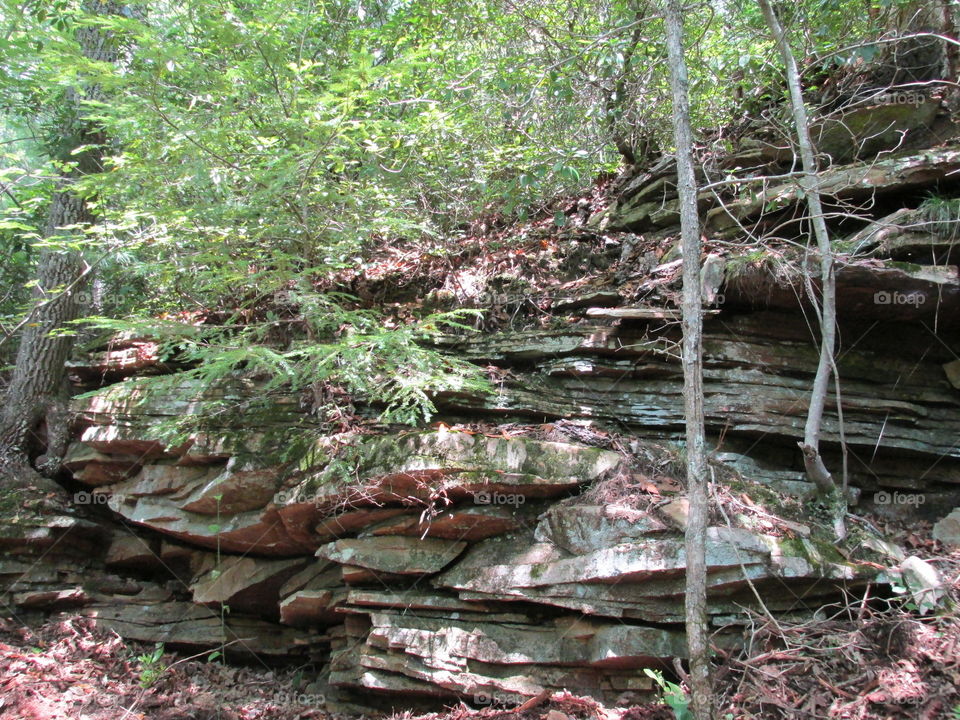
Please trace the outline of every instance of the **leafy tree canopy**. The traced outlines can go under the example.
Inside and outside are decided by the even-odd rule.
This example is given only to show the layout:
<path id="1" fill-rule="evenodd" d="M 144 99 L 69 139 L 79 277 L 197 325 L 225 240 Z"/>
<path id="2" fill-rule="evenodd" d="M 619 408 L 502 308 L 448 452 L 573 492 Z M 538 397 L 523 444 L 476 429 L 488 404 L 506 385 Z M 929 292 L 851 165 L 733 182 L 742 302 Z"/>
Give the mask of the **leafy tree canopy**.
<path id="1" fill-rule="evenodd" d="M 431 413 L 429 393 L 484 385 L 472 367 L 427 350 L 421 340 L 447 327 L 465 327 L 463 314 L 431 316 L 391 327 L 381 315 L 334 291 L 333 274 L 363 264 L 371 248 L 385 242 L 455 236 L 462 223 L 488 210 L 519 214 L 546 198 L 581 187 L 620 162 L 616 146 L 669 148 L 669 98 L 658 4 L 644 0 L 456 0 L 193 0 L 129 5 L 116 15 L 90 13 L 92 0 L 6 0 L 2 17 L 0 88 L 4 101 L 0 143 L 4 154 L 0 270 L 6 293 L 0 300 L 0 319 L 9 338 L 29 310 L 27 288 L 38 246 L 63 241 L 44 237 L 43 218 L 55 175 L 80 163 L 76 138 L 62 137 L 63 113 L 81 113 L 102 128 L 108 152 L 102 171 L 85 171 L 79 186 L 99 218 L 72 247 L 84 251 L 94 280 L 90 313 L 107 329 L 138 329 L 166 338 L 170 351 L 208 380 L 245 368 L 294 387 L 329 381 L 386 405 L 388 418 L 413 422 Z M 783 92 L 759 11 L 750 0 L 716 0 L 691 6 L 687 18 L 695 125 L 702 130 L 724 124 L 739 113 L 734 84 L 753 96 Z M 785 8 L 787 23 L 808 29 L 796 37 L 801 55 L 825 64 L 851 61 L 865 49 L 843 49 L 875 31 L 861 1 L 803 1 Z M 120 63 L 96 63 L 84 58 L 76 38 L 77 28 L 96 23 L 123 46 Z M 96 85 L 101 91 L 98 101 L 69 102 L 76 87 Z"/>

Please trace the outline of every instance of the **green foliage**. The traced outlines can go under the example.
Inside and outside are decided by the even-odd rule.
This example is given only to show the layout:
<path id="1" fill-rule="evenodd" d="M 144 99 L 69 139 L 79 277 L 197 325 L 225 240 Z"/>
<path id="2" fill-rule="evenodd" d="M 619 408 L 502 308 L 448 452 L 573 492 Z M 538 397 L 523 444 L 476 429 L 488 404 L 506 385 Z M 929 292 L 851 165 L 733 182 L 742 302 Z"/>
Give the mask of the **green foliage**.
<path id="1" fill-rule="evenodd" d="M 556 194 L 578 188 L 617 164 L 614 137 L 643 154 L 669 148 L 669 107 L 662 33 L 656 2 L 573 0 L 560 5 L 529 0 L 499 6 L 477 1 L 429 0 L 313 3 L 157 2 L 116 15 L 90 15 L 79 0 L 2 4 L 0 46 L 0 91 L 5 99 L 0 130 L 6 170 L 0 170 L 0 279 L 10 291 L 0 301 L 0 323 L 11 328 L 30 310 L 28 282 L 40 247 L 84 252 L 95 280 L 88 293 L 95 327 L 159 335 L 168 353 L 199 381 L 212 383 L 239 373 L 266 378 L 267 392 L 330 382 L 384 407 L 385 419 L 415 423 L 430 415 L 432 393 L 482 389 L 482 379 L 470 366 L 426 349 L 436 330 L 464 325 L 462 316 L 425 317 L 397 327 L 343 294 L 349 274 L 365 268 L 374 250 L 394 243 L 449 237 L 480 212 L 522 215 Z M 741 114 L 729 86 L 735 81 L 758 101 L 780 92 L 768 38 L 753 2 L 738 0 L 719 6 L 699 5 L 689 11 L 694 120 L 702 130 Z M 787 21 L 806 24 L 803 53 L 826 61 L 869 29 L 857 2 L 793 3 Z M 43 237 L 46 208 L 60 173 L 72 173 L 98 221 L 63 236 Z M 81 54 L 76 31 L 96 24 L 119 50 L 117 63 L 93 63 Z M 104 167 L 86 168 L 77 144 L 103 143 Z M 69 134 L 92 123 L 100 132 L 80 139 Z"/>
<path id="2" fill-rule="evenodd" d="M 137 659 L 140 665 L 139 680 L 140 686 L 145 689 L 153 686 L 166 670 L 166 665 L 161 661 L 164 653 L 164 643 L 157 642 L 153 651 L 140 655 Z"/>
<path id="3" fill-rule="evenodd" d="M 960 235 L 960 198 L 946 198 L 934 195 L 923 201 L 918 209 L 922 221 L 929 224 L 921 228 L 949 240 L 956 240 Z"/>
<path id="4" fill-rule="evenodd" d="M 663 702 L 672 708 L 676 720 L 694 720 L 694 716 L 688 708 L 690 700 L 683 688 L 677 684 L 664 679 L 662 671 L 645 668 L 644 673 L 655 681 L 663 693 Z"/>
<path id="5" fill-rule="evenodd" d="M 148 393 L 183 394 L 188 387 L 214 388 L 241 377 L 258 381 L 257 398 L 247 401 L 242 410 L 248 413 L 255 407 L 268 408 L 275 394 L 293 395 L 323 384 L 337 386 L 351 396 L 375 405 L 383 422 L 414 424 L 427 421 L 435 410 L 431 396 L 443 392 L 487 393 L 491 387 L 477 366 L 433 350 L 426 345 L 441 332 L 470 329 L 462 321 L 477 314 L 473 309 L 427 315 L 415 323 L 388 328 L 380 315 L 368 310 L 347 310 L 333 298 L 314 294 L 298 298 L 297 322 L 302 331 L 282 348 L 269 336 L 279 323 L 275 320 L 252 322 L 237 318 L 221 326 L 187 324 L 173 320 L 162 322 L 149 318 L 121 321 L 104 318 L 83 320 L 101 329 L 139 334 L 148 333 L 162 343 L 161 356 L 188 367 L 177 374 L 142 379 L 139 386 Z M 206 422 L 229 416 L 235 408 L 207 404 L 209 416 L 187 415 L 178 418 L 173 426 L 159 425 L 152 429 L 167 442 L 176 445 Z M 321 414 L 331 408 L 317 407 Z"/>
<path id="6" fill-rule="evenodd" d="M 36 256 L 32 243 L 42 229 L 51 190 L 50 182 L 44 178 L 41 172 L 30 169 L 42 164 L 33 151 L 28 129 L 13 123 L 0 126 L 0 289 L 0 326 L 9 327 L 17 323 L 30 294 L 29 283 L 34 271 Z M 5 347 L 0 350 L 0 365 L 6 364 L 12 357 L 13 347 Z"/>

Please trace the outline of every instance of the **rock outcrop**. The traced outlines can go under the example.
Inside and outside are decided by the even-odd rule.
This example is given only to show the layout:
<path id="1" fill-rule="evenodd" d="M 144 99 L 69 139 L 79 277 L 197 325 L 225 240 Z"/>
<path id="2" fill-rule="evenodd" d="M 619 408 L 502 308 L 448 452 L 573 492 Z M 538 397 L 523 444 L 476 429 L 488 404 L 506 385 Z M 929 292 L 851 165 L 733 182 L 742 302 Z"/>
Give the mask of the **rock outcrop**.
<path id="1" fill-rule="evenodd" d="M 673 245 L 677 220 L 670 160 L 619 182 L 619 195 L 568 238 L 605 237 L 621 256 L 609 272 L 569 283 L 544 306 L 554 317 L 547 326 L 445 337 L 436 346 L 485 368 L 497 382 L 494 394 L 449 393 L 435 398 L 441 424 L 411 432 L 372 424 L 331 437 L 295 395 L 272 394 L 264 404 L 257 379 L 237 377 L 209 388 L 174 373 L 148 338 L 124 338 L 71 368 L 75 382 L 94 393 L 75 399 L 76 436 L 63 463 L 74 486 L 73 509 L 31 514 L 0 527 L 2 602 L 21 613 L 75 609 L 129 638 L 283 661 L 313 662 L 343 708 L 483 698 L 512 703 L 564 688 L 613 702 L 637 699 L 653 689 L 640 668 L 665 667 L 684 654 L 685 501 L 677 445 L 684 435 L 680 330 L 675 302 L 681 262 Z M 851 536 L 841 544 L 820 524 L 796 441 L 801 437 L 818 353 L 805 317 L 817 284 L 806 271 L 817 259 L 775 244 L 760 250 L 754 238 L 776 226 L 780 234 L 802 234 L 803 198 L 776 148 L 758 146 L 722 164 L 735 178 L 747 159 L 775 178 L 744 179 L 740 191 L 703 192 L 708 256 L 704 263 L 705 409 L 713 478 L 724 490 L 710 522 L 707 553 L 710 618 L 718 647 L 737 645 L 753 611 L 800 616 L 869 585 L 885 593 L 892 578 L 932 597 L 937 579 L 878 535 L 871 525 L 850 520 Z M 851 496 L 877 514 L 916 512 L 940 519 L 960 501 L 959 279 L 951 258 L 959 234 L 927 222 L 921 192 L 956 193 L 960 154 L 956 147 L 890 152 L 889 108 L 858 116 L 856 125 L 818 127 L 819 138 L 838 163 L 822 171 L 821 187 L 830 208 L 861 202 L 862 218 L 836 220 L 840 395 L 829 396 L 822 436 L 826 464 L 846 468 Z M 163 393 L 150 392 L 149 373 L 168 374 Z M 956 536 L 953 515 L 938 526 L 938 537 Z M 847 153 L 850 132 L 869 136 Z M 917 110 L 933 118 L 935 103 Z"/>
<path id="2" fill-rule="evenodd" d="M 77 517 L 69 508 L 62 514 L 38 507 L 31 507 L 0 525 L 0 544 L 5 554 L 0 566 L 1 603 L 21 622 L 45 612 L 65 610 L 82 613 L 126 638 L 198 650 L 228 647 L 232 658 L 314 661 L 324 658 L 329 650 L 329 640 L 314 631 L 296 630 L 260 617 L 224 614 L 219 603 L 207 608 L 202 577 L 191 599 L 189 583 L 191 564 L 210 566 L 215 564 L 205 553 L 146 540 L 113 525 Z M 276 605 L 261 608 L 266 616 L 276 614 Z M 229 557 L 225 562 L 228 570 L 233 562 L 241 562 Z M 248 578 L 248 587 L 253 587 L 258 577 Z M 165 574 L 169 579 L 165 582 L 156 580 Z"/>
<path id="3" fill-rule="evenodd" d="M 390 705 L 400 695 L 426 702 L 479 696 L 516 703 L 544 692 L 571 689 L 609 701 L 641 697 L 652 689 L 638 668 L 663 666 L 686 653 L 683 636 L 684 557 L 682 496 L 651 494 L 643 505 L 591 500 L 589 494 L 638 477 L 637 453 L 650 457 L 663 450 L 640 442 L 631 453 L 535 437 L 550 430 L 514 428 L 513 435 L 449 429 L 356 437 L 333 452 L 324 441 L 285 463 L 239 454 L 225 458 L 205 451 L 201 465 L 190 440 L 139 456 L 133 477 L 83 491 L 95 504 L 155 533 L 149 540 L 113 539 L 105 559 L 115 569 L 171 565 L 171 590 L 153 586 L 119 603 L 97 597 L 63 598 L 127 637 L 195 647 L 228 644 L 234 653 L 327 657 L 324 679 L 341 702 Z M 767 612 L 803 613 L 869 582 L 886 582 L 878 573 L 886 556 L 864 545 L 840 550 L 797 519 L 774 522 L 783 508 L 768 507 L 757 514 L 731 511 L 731 523 L 710 528 L 708 552 L 710 607 L 718 645 L 737 645 L 746 607 L 758 609 L 755 592 L 764 594 Z M 101 438 L 90 463 L 127 455 L 136 417 L 128 414 L 124 430 L 89 425 L 82 437 L 117 437 L 115 447 Z M 779 495 L 741 478 L 746 493 L 778 499 Z M 101 397 L 86 419 L 113 419 Z M 148 399 L 136 406 L 145 420 L 161 413 Z M 196 548 L 178 557 L 165 537 Z M 679 491 L 682 484 L 660 475 L 657 487 Z M 203 395 L 192 398 L 193 408 L 203 408 Z M 225 437 L 219 447 L 237 446 Z"/>

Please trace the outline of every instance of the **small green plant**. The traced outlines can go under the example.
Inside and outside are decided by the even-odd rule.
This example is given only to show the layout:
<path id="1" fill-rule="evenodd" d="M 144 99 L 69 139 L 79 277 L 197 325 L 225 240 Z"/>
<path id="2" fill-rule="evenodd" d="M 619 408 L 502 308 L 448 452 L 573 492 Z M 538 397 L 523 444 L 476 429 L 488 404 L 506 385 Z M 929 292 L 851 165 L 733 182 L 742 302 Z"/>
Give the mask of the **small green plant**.
<path id="1" fill-rule="evenodd" d="M 916 602 L 911 599 L 913 597 L 903 578 L 891 578 L 890 587 L 898 597 L 890 602 L 893 604 L 899 600 L 902 609 L 910 613 L 917 612 L 919 608 Z"/>
<path id="2" fill-rule="evenodd" d="M 948 240 L 956 240 L 960 235 L 960 198 L 946 198 L 931 194 L 918 208 L 923 220 L 930 224 L 930 231 Z"/>
<path id="3" fill-rule="evenodd" d="M 151 687 L 167 669 L 161 660 L 164 653 L 164 643 L 158 642 L 152 652 L 140 655 L 137 660 L 140 664 L 139 685 L 145 689 Z"/>
<path id="4" fill-rule="evenodd" d="M 676 720 L 694 720 L 694 716 L 689 709 L 690 700 L 686 693 L 681 686 L 664 678 L 662 671 L 645 668 L 644 673 L 655 681 L 661 689 L 663 693 L 663 702 L 669 706 L 673 711 Z"/>

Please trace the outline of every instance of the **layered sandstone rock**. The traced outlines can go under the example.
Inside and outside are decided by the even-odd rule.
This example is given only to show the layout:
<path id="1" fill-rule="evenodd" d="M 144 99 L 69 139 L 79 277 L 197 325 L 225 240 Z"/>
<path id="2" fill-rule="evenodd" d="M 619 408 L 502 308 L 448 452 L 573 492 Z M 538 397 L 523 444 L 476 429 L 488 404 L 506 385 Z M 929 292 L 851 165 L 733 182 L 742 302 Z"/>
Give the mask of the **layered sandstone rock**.
<path id="1" fill-rule="evenodd" d="M 458 393 L 435 398 L 444 422 L 437 429 L 400 432 L 385 426 L 329 437 L 298 396 L 273 393 L 266 400 L 256 379 L 237 377 L 206 387 L 160 363 L 156 347 L 146 338 L 125 338 L 71 367 L 84 388 L 105 387 L 73 402 L 79 424 L 63 465 L 76 483 L 72 510 L 30 514 L 0 527 L 2 602 L 20 612 L 81 611 L 128 638 L 269 659 L 323 664 L 323 680 L 342 701 L 385 706 L 481 697 L 512 703 L 564 688 L 613 702 L 640 699 L 652 686 L 639 670 L 683 658 L 686 499 L 678 469 L 684 426 L 677 295 L 681 262 L 676 250 L 644 253 L 634 268 L 632 250 L 677 235 L 673 166 L 669 159 L 620 183 L 619 196 L 584 228 L 622 246 L 622 267 L 594 285 L 578 280 L 556 297 L 548 327 L 443 338 L 437 347 L 482 366 L 498 381 L 493 395 Z M 702 194 L 710 251 L 704 263 L 704 385 L 711 474 L 728 505 L 712 516 L 707 545 L 709 612 L 718 645 L 736 645 L 752 609 L 800 617 L 869 583 L 880 594 L 902 584 L 935 604 L 937 579 L 864 523 L 839 545 L 818 520 L 798 449 L 818 355 L 806 318 L 809 263 L 773 248 L 757 257 L 751 235 L 775 226 L 800 238 L 803 198 L 790 178 L 749 180 L 741 193 Z M 818 134 L 840 162 L 853 135 L 869 134 L 852 155 L 821 174 L 827 205 L 857 201 L 872 209 L 837 242 L 840 397 L 829 397 L 822 432 L 824 459 L 841 468 L 840 442 L 845 442 L 851 496 L 878 513 L 918 511 L 939 520 L 960 501 L 960 376 L 956 358 L 960 289 L 955 260 L 957 234 L 926 222 L 916 193 L 954 187 L 960 152 L 952 146 L 869 157 L 895 140 L 883 119 L 905 111 L 889 108 L 857 114 L 855 125 L 817 127 Z M 790 158 L 777 148 L 762 143 L 717 163 L 736 175 L 747 161 L 780 176 Z M 938 525 L 937 537 L 955 540 L 955 513 Z M 167 373 L 160 393 L 138 374 Z M 908 508 L 888 501 L 902 490 L 915 500 Z M 915 119 L 925 123 L 936 108 L 926 102 Z"/>

